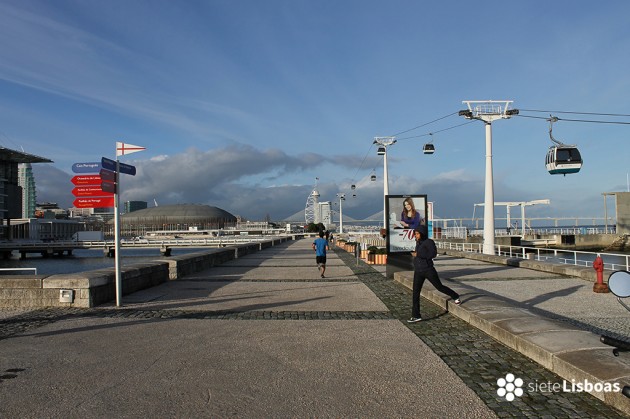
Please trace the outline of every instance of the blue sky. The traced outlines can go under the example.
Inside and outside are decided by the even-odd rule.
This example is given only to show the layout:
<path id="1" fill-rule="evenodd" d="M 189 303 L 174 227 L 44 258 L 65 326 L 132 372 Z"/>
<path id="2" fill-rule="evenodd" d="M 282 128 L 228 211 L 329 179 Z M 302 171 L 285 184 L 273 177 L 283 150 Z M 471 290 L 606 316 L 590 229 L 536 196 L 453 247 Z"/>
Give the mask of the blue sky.
<path id="1" fill-rule="evenodd" d="M 49 158 L 55 163 L 34 165 L 39 200 L 55 201 L 66 207 L 72 205 L 71 164 L 99 160 L 103 156 L 114 158 L 116 140 L 146 147 L 146 151 L 122 157 L 121 161 L 136 165 L 139 174 L 122 179 L 122 200 L 156 200 L 159 204 L 198 203 L 214 205 L 250 219 L 282 219 L 302 210 L 318 176 L 321 199 L 335 201 L 336 192 L 348 193 L 343 213 L 361 219 L 382 210 L 382 160 L 372 145 L 373 137 L 400 134 L 388 154 L 391 194 L 427 194 L 440 218 L 472 217 L 474 204 L 484 202 L 485 132 L 482 122 L 469 123 L 457 114 L 464 100 L 513 100 L 517 109 L 630 114 L 628 103 L 630 59 L 630 3 L 621 0 L 596 3 L 584 1 L 481 2 L 243 0 L 169 1 L 28 1 L 0 1 L 0 145 Z M 554 124 L 554 138 L 579 146 L 585 162 L 581 173 L 564 177 L 548 175 L 543 161 L 550 142 L 546 120 L 550 113 L 521 111 L 521 116 L 492 124 L 495 201 L 550 199 L 552 205 L 529 207 L 526 214 L 541 217 L 604 217 L 602 192 L 626 191 L 630 160 L 630 126 L 563 121 Z M 554 114 L 561 118 L 630 122 L 630 117 Z M 433 156 L 422 155 L 422 145 L 432 139 L 437 151 Z M 497 206 L 496 217 L 503 217 L 506 209 Z M 350 184 L 358 185 L 353 199 Z M 368 181 L 373 170 L 378 181 Z"/>

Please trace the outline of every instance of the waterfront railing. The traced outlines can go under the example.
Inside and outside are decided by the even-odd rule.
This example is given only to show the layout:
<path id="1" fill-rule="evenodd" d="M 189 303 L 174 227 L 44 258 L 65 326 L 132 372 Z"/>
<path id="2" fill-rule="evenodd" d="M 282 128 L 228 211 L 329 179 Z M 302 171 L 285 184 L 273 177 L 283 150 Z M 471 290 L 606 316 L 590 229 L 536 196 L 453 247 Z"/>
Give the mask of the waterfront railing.
<path id="1" fill-rule="evenodd" d="M 10 274 L 15 273 L 20 274 L 24 273 L 33 275 L 37 275 L 37 268 L 0 268 L 0 274 Z"/>
<path id="2" fill-rule="evenodd" d="M 494 245 L 494 254 L 511 258 L 530 259 L 552 263 L 565 264 L 587 267 L 592 267 L 596 257 L 600 255 L 604 263 L 604 268 L 612 270 L 630 270 L 630 254 L 595 252 L 579 251 L 563 249 L 556 249 L 502 245 Z M 439 249 L 456 250 L 466 252 L 483 253 L 483 243 L 459 243 L 439 241 L 435 243 Z"/>

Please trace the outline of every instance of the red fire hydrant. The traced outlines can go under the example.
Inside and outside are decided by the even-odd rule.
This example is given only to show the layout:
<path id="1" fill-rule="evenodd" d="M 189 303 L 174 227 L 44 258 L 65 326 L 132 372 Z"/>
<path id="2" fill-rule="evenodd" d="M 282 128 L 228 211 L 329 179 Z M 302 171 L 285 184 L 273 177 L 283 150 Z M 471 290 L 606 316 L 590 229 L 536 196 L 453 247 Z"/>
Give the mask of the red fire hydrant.
<path id="1" fill-rule="evenodd" d="M 593 287 L 593 291 L 597 293 L 609 293 L 608 285 L 603 282 L 603 277 L 604 265 L 603 260 L 599 253 L 593 263 L 593 267 L 597 274 L 597 280 Z"/>

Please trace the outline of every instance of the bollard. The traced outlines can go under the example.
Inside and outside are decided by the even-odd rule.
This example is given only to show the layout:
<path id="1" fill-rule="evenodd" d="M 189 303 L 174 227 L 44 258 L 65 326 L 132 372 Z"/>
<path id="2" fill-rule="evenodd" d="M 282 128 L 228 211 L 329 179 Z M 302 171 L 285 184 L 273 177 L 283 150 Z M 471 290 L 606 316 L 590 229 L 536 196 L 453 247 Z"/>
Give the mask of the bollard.
<path id="1" fill-rule="evenodd" d="M 603 282 L 603 278 L 604 264 L 600 254 L 598 254 L 593 263 L 593 267 L 597 274 L 597 280 L 592 288 L 595 293 L 608 293 L 609 291 L 608 285 Z"/>

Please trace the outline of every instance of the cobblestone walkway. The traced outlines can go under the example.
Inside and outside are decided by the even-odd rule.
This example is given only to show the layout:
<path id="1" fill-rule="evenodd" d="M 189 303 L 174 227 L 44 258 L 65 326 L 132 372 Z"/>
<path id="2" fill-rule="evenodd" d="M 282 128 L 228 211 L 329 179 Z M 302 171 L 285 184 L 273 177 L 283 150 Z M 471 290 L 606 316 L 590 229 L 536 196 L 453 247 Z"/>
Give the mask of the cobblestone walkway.
<path id="1" fill-rule="evenodd" d="M 510 403 L 497 395 L 497 379 L 511 373 L 529 383 L 562 383 L 562 378 L 552 373 L 523 355 L 507 347 L 465 322 L 451 315 L 423 298 L 421 305 L 423 321 L 407 326 L 444 361 L 500 418 L 522 417 L 549 418 L 612 418 L 627 417 L 620 412 L 587 393 L 543 392 L 528 392 L 525 385 L 525 394 Z M 344 251 L 335 249 L 336 253 L 355 273 L 383 302 L 391 312 L 393 317 L 405 321 L 411 316 L 411 291 L 397 282 L 387 279 L 368 265 L 362 262 L 356 267 L 356 258 Z"/>

